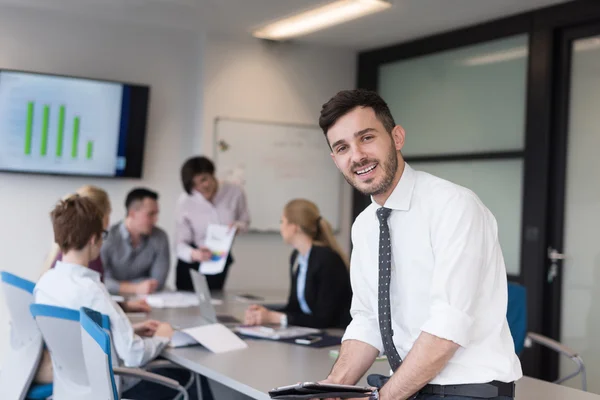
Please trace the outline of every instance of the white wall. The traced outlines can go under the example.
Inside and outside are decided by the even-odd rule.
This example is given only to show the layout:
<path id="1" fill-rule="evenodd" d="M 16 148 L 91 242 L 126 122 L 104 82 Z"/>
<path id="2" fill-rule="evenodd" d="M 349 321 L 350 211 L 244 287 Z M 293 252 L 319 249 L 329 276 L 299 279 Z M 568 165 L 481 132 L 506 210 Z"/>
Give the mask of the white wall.
<path id="1" fill-rule="evenodd" d="M 353 88 L 355 84 L 356 56 L 352 51 L 293 44 L 280 44 L 266 43 L 251 39 L 242 41 L 208 35 L 204 56 L 204 127 L 201 142 L 205 154 L 212 156 L 214 145 L 213 141 L 214 121 L 216 117 L 227 117 L 291 123 L 317 124 L 321 106 L 339 90 Z M 229 289 L 243 289 L 281 287 L 288 288 L 289 274 L 289 257 L 291 249 L 283 243 L 278 234 L 250 234 L 237 238 L 234 249 L 236 262 L 232 268 L 227 285 Z M 351 189 L 346 185 L 341 206 L 342 223 L 338 238 L 342 246 L 347 249 L 350 241 Z M 268 182 L 265 182 L 265 199 L 268 199 Z M 331 168 L 336 168 L 332 161 Z"/>
<path id="2" fill-rule="evenodd" d="M 52 241 L 49 213 L 55 201 L 85 183 L 97 184 L 108 191 L 113 202 L 112 223 L 124 216 L 124 195 L 135 185 L 145 185 L 160 192 L 162 209 L 159 223 L 172 235 L 174 224 L 174 205 L 180 190 L 178 175 L 181 161 L 191 154 L 197 115 L 201 112 L 200 101 L 202 37 L 188 32 L 105 23 L 64 17 L 48 12 L 41 13 L 4 8 L 0 10 L 0 67 L 86 76 L 143 83 L 152 85 L 143 180 L 125 180 L 70 178 L 0 173 L 0 269 L 8 270 L 33 280 L 38 278 L 44 258 Z M 8 340 L 8 318 L 2 297 L 0 300 L 0 361 Z"/>
<path id="3" fill-rule="evenodd" d="M 60 15 L 56 13 L 6 8 L 0 8 L 0 67 L 137 82 L 152 86 L 143 180 L 88 179 L 0 173 L 0 270 L 7 270 L 33 280 L 38 278 L 52 239 L 49 213 L 55 201 L 84 184 L 91 183 L 106 188 L 113 201 L 112 223 L 122 218 L 124 196 L 133 186 L 144 185 L 160 192 L 161 215 L 159 223 L 172 237 L 174 224 L 174 204 L 180 192 L 179 169 L 183 159 L 204 149 L 212 149 L 212 122 L 216 116 L 239 117 L 288 122 L 316 123 L 321 105 L 338 90 L 354 87 L 355 55 L 351 51 L 290 45 L 272 47 L 253 40 L 241 42 L 184 31 L 94 21 Z M 236 241 L 235 253 L 237 261 L 228 284 L 230 288 L 269 288 L 288 285 L 287 264 L 290 249 L 275 235 L 245 235 Z M 8 314 L 0 296 L 0 367 L 8 341 Z M 343 222 L 340 238 L 342 245 L 348 246 L 350 220 Z M 348 187 L 342 206 L 342 215 L 350 215 L 350 191 Z"/>

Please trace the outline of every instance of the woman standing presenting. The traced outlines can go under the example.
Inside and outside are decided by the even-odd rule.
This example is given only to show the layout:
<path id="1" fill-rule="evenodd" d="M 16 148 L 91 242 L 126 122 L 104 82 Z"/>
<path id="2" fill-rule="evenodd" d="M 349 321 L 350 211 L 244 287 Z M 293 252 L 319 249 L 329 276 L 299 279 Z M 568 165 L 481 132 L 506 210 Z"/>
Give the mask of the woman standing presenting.
<path id="1" fill-rule="evenodd" d="M 214 175 L 215 167 L 211 160 L 205 157 L 194 157 L 187 160 L 181 168 L 181 178 L 183 187 L 185 191 L 178 200 L 176 211 L 176 248 L 178 259 L 176 275 L 176 285 L 178 290 L 194 291 L 189 272 L 190 267 L 198 271 L 201 262 L 210 260 L 212 252 L 204 246 L 208 224 L 227 225 L 243 232 L 247 230 L 250 220 L 245 194 L 239 186 L 223 182 L 218 182 Z M 229 255 L 223 272 L 219 274 L 206 276 L 208 285 L 211 290 L 222 290 L 233 258 Z"/>

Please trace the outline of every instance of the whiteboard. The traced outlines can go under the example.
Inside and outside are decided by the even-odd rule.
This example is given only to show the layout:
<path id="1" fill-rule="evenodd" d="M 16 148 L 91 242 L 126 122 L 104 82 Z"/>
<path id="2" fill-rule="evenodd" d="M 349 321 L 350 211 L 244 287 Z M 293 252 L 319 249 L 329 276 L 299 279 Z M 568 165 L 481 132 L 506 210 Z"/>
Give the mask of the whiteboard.
<path id="1" fill-rule="evenodd" d="M 278 231 L 283 208 L 288 201 L 298 198 L 310 199 L 319 207 L 322 216 L 328 220 L 335 231 L 339 231 L 340 219 L 341 195 L 343 180 L 331 158 L 329 148 L 320 127 L 217 118 L 215 125 L 215 156 L 216 172 L 219 179 L 241 185 L 246 192 L 251 219 L 251 231 Z"/>

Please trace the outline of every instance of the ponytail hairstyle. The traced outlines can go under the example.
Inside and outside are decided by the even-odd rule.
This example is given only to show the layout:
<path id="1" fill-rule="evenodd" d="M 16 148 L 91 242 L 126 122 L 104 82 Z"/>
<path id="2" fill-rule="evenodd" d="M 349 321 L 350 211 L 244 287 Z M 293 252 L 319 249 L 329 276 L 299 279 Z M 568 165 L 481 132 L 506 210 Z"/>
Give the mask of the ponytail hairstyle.
<path id="1" fill-rule="evenodd" d="M 349 262 L 348 258 L 339 245 L 333 233 L 333 230 L 329 222 L 321 216 L 318 207 L 311 201 L 303 199 L 296 199 L 288 202 L 284 209 L 284 214 L 288 222 L 299 226 L 302 231 L 312 239 L 314 244 L 322 245 L 330 248 L 340 256 L 347 268 L 349 268 Z"/>

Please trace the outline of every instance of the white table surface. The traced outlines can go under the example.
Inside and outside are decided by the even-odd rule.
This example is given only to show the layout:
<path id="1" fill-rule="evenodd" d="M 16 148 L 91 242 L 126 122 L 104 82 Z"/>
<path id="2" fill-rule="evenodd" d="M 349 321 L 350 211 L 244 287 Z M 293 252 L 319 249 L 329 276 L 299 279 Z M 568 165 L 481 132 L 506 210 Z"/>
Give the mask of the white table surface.
<path id="1" fill-rule="evenodd" d="M 247 340 L 248 348 L 223 354 L 214 354 L 200 346 L 164 350 L 163 356 L 172 361 L 217 382 L 252 398 L 265 400 L 270 398 L 267 393 L 272 388 L 300 382 L 322 380 L 327 376 L 335 360 L 329 355 L 329 351 L 338 347 L 317 349 L 265 340 Z M 516 400 L 538 399 L 543 400 L 599 400 L 600 396 L 527 377 L 517 381 Z M 148 317 L 168 322 L 183 328 L 200 325 L 198 309 L 193 307 L 182 309 L 154 309 Z M 243 303 L 234 299 L 234 293 L 221 296 L 224 304 L 215 306 L 218 314 L 229 314 L 243 321 L 243 314 L 249 303 Z M 272 291 L 255 291 L 250 293 L 262 296 L 267 304 L 286 302 L 287 293 Z M 389 366 L 386 361 L 376 361 L 368 373 L 389 374 Z M 366 385 L 365 377 L 358 384 Z M 342 331 L 331 331 L 341 335 Z"/>

